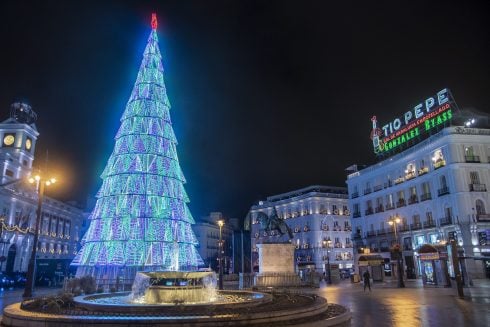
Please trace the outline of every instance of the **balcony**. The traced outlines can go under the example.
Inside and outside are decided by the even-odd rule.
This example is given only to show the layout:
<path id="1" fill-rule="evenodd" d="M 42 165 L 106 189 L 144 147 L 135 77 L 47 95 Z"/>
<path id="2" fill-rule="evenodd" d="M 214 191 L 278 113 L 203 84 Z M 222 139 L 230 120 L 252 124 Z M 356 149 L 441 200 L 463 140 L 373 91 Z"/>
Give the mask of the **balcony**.
<path id="1" fill-rule="evenodd" d="M 369 237 L 376 236 L 376 232 L 374 230 L 372 231 L 368 231 L 367 233 L 367 237 Z"/>
<path id="2" fill-rule="evenodd" d="M 434 169 L 438 169 L 445 166 L 446 164 L 445 160 L 438 160 L 440 161 L 436 161 L 434 164 Z"/>
<path id="3" fill-rule="evenodd" d="M 402 183 L 405 181 L 403 177 L 398 177 L 400 178 L 395 179 L 394 184 L 395 182 L 395 185 Z"/>
<path id="4" fill-rule="evenodd" d="M 394 204 L 391 203 L 386 205 L 386 210 L 391 210 L 395 209 L 395 208 Z"/>
<path id="5" fill-rule="evenodd" d="M 438 195 L 439 197 L 450 193 L 449 190 L 450 189 L 446 186 L 444 187 L 439 189 L 438 191 Z"/>
<path id="6" fill-rule="evenodd" d="M 377 234 L 379 235 L 383 235 L 386 234 L 386 230 L 384 229 L 379 229 Z"/>
<path id="7" fill-rule="evenodd" d="M 374 192 L 377 192 L 383 189 L 383 186 L 381 185 L 377 185 L 375 186 L 374 187 Z"/>
<path id="8" fill-rule="evenodd" d="M 387 188 L 392 186 L 392 182 L 390 179 L 388 182 L 384 183 L 384 188 Z"/>
<path id="9" fill-rule="evenodd" d="M 367 215 L 365 216 L 370 215 L 374 213 L 374 211 L 372 207 L 369 208 L 365 210 L 365 215 Z"/>
<path id="10" fill-rule="evenodd" d="M 362 214 L 358 211 L 353 213 L 353 218 L 359 218 L 361 215 Z"/>
<path id="11" fill-rule="evenodd" d="M 351 243 L 346 243 L 345 246 L 345 248 L 353 248 L 353 244 Z"/>
<path id="12" fill-rule="evenodd" d="M 405 176 L 405 180 L 407 181 L 416 177 L 416 175 L 415 170 L 408 172 Z"/>
<path id="13" fill-rule="evenodd" d="M 485 192 L 487 191 L 486 186 L 486 184 L 478 184 L 472 183 L 474 184 L 469 184 L 469 188 L 470 192 Z"/>
<path id="14" fill-rule="evenodd" d="M 418 230 L 422 229 L 422 224 L 420 223 L 412 223 L 414 224 L 410 224 L 411 229 L 412 231 L 414 230 Z"/>
<path id="15" fill-rule="evenodd" d="M 465 155 L 465 162 L 470 163 L 480 163 L 481 161 L 480 162 L 480 158 L 479 156 L 471 155 Z"/>
<path id="16" fill-rule="evenodd" d="M 357 192 L 353 192 L 351 196 L 351 200 L 352 199 L 359 197 L 359 193 Z"/>
<path id="17" fill-rule="evenodd" d="M 425 193 L 421 195 L 420 200 L 421 202 L 429 200 L 431 200 L 431 193 Z"/>
<path id="18" fill-rule="evenodd" d="M 405 199 L 399 199 L 396 206 L 397 206 L 397 208 L 403 207 L 407 205 L 406 204 Z"/>
<path id="19" fill-rule="evenodd" d="M 451 225 L 452 223 L 452 218 L 450 217 L 444 217 L 439 220 L 440 224 L 440 226 Z"/>
<path id="20" fill-rule="evenodd" d="M 383 205 L 380 205 L 376 207 L 375 210 L 376 213 L 384 212 L 384 208 Z"/>
<path id="21" fill-rule="evenodd" d="M 409 231 L 409 225 L 407 224 L 403 224 L 405 225 L 400 225 L 402 226 L 398 227 L 398 231 L 400 232 L 404 232 Z"/>
<path id="22" fill-rule="evenodd" d="M 429 168 L 427 167 L 423 167 L 418 170 L 418 175 L 421 176 L 429 172 Z"/>
<path id="23" fill-rule="evenodd" d="M 419 202 L 418 199 L 417 195 L 413 195 L 409 197 L 408 203 L 409 205 L 414 204 Z"/>
<path id="24" fill-rule="evenodd" d="M 434 221 L 432 220 L 427 220 L 429 221 L 424 221 L 423 226 L 425 228 L 431 228 L 436 227 L 436 225 Z"/>
<path id="25" fill-rule="evenodd" d="M 372 193 L 372 189 L 370 188 L 366 188 L 366 190 L 365 188 L 363 192 L 364 194 L 365 195 Z"/>
<path id="26" fill-rule="evenodd" d="M 490 214 L 486 214 L 480 213 L 482 214 L 477 214 L 477 221 L 480 222 L 490 222 Z"/>

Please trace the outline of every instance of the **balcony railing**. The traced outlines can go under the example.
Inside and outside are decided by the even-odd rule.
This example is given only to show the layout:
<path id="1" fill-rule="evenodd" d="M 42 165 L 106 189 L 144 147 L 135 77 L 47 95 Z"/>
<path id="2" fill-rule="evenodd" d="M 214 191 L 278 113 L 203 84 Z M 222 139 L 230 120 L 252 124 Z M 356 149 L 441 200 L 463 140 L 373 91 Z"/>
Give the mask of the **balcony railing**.
<path id="1" fill-rule="evenodd" d="M 353 213 L 353 218 L 359 218 L 361 215 L 362 214 L 358 211 Z"/>
<path id="2" fill-rule="evenodd" d="M 371 188 L 368 188 L 364 189 L 364 193 L 363 191 L 364 195 L 366 195 L 372 193 L 372 189 Z"/>
<path id="3" fill-rule="evenodd" d="M 409 225 L 407 224 L 403 224 L 405 225 L 400 225 L 402 226 L 398 227 L 398 231 L 402 232 L 409 231 Z"/>
<path id="4" fill-rule="evenodd" d="M 487 191 L 486 186 L 486 184 L 478 184 L 472 183 L 474 184 L 469 184 L 469 188 L 470 192 L 485 192 Z"/>
<path id="5" fill-rule="evenodd" d="M 465 155 L 465 161 L 468 163 L 478 163 L 482 162 L 480 160 L 480 156 L 470 155 Z"/>
<path id="6" fill-rule="evenodd" d="M 421 176 L 429 172 L 429 168 L 427 167 L 423 167 L 418 170 L 418 175 Z"/>
<path id="7" fill-rule="evenodd" d="M 482 222 L 489 222 L 490 220 L 490 214 L 477 214 L 477 221 Z"/>
<path id="8" fill-rule="evenodd" d="M 445 160 L 441 160 L 434 163 L 434 169 L 438 169 L 445 166 L 446 164 Z"/>
<path id="9" fill-rule="evenodd" d="M 376 207 L 375 210 L 376 213 L 383 212 L 384 212 L 384 208 L 383 205 L 380 205 Z"/>
<path id="10" fill-rule="evenodd" d="M 395 179 L 394 184 L 396 185 L 404 182 L 405 181 L 403 177 L 398 177 L 400 178 Z"/>
<path id="11" fill-rule="evenodd" d="M 419 198 L 415 195 L 413 195 L 409 198 L 408 203 L 409 205 L 414 204 L 419 202 L 418 199 Z"/>
<path id="12" fill-rule="evenodd" d="M 391 204 L 387 204 L 385 209 L 387 210 L 391 210 L 395 209 L 395 208 L 394 204 L 390 203 Z"/>
<path id="13" fill-rule="evenodd" d="M 438 191 L 438 195 L 439 197 L 450 193 L 449 190 L 450 189 L 446 186 L 444 187 L 439 189 Z"/>
<path id="14" fill-rule="evenodd" d="M 376 234 L 376 232 L 374 231 L 368 231 L 367 234 L 368 237 L 375 236 Z"/>
<path id="15" fill-rule="evenodd" d="M 431 193 L 425 193 L 421 195 L 420 200 L 422 202 L 427 200 L 431 200 Z"/>
<path id="16" fill-rule="evenodd" d="M 452 224 L 452 218 L 450 217 L 444 217 L 439 220 L 440 226 L 448 225 Z"/>
<path id="17" fill-rule="evenodd" d="M 411 171 L 406 174 L 405 175 L 405 180 L 409 180 L 415 178 L 416 176 L 415 170 L 413 171 Z"/>
<path id="18" fill-rule="evenodd" d="M 366 216 L 369 215 L 373 214 L 374 212 L 373 208 L 369 208 L 365 210 L 365 214 Z"/>
<path id="19" fill-rule="evenodd" d="M 352 199 L 359 197 L 359 193 L 357 192 L 353 192 L 351 196 Z"/>
<path id="20" fill-rule="evenodd" d="M 374 186 L 374 192 L 375 192 L 379 191 L 383 189 L 383 186 L 381 185 L 378 185 Z"/>
<path id="21" fill-rule="evenodd" d="M 399 199 L 397 202 L 397 208 L 398 208 L 406 206 L 406 204 L 405 199 Z"/>
<path id="22" fill-rule="evenodd" d="M 422 229 L 422 224 L 420 223 L 412 223 L 414 224 L 410 224 L 411 230 L 417 230 Z"/>
<path id="23" fill-rule="evenodd" d="M 379 229 L 377 234 L 379 235 L 383 235 L 386 234 L 386 230 L 384 229 Z"/>
<path id="24" fill-rule="evenodd" d="M 389 182 L 385 182 L 383 186 L 385 187 L 383 188 L 387 188 L 392 186 L 392 181 L 390 180 L 387 181 Z"/>
<path id="25" fill-rule="evenodd" d="M 436 227 L 436 225 L 434 221 L 432 220 L 428 220 L 430 221 L 424 221 L 423 226 L 425 228 L 429 228 Z"/>

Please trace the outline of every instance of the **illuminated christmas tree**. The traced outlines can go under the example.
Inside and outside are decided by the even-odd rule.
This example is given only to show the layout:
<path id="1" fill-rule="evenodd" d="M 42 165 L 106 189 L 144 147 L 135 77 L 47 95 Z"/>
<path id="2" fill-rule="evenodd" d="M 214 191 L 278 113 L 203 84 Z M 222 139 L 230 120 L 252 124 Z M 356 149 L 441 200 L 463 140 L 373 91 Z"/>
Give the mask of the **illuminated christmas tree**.
<path id="1" fill-rule="evenodd" d="M 121 125 L 115 137 L 115 147 L 101 176 L 103 183 L 97 195 L 97 202 L 90 217 L 90 226 L 82 241 L 82 247 L 71 264 L 77 267 L 77 276 L 92 275 L 97 279 L 134 278 L 137 271 L 173 270 L 194 270 L 203 263 L 196 248 L 197 240 L 191 228 L 194 221 L 187 205 L 189 200 L 184 188 L 185 179 L 180 167 L 176 150 L 177 141 L 172 127 L 169 110 L 170 106 L 164 82 L 162 59 L 158 45 L 156 15 L 152 15 L 152 28 L 133 90 L 121 119 Z"/>

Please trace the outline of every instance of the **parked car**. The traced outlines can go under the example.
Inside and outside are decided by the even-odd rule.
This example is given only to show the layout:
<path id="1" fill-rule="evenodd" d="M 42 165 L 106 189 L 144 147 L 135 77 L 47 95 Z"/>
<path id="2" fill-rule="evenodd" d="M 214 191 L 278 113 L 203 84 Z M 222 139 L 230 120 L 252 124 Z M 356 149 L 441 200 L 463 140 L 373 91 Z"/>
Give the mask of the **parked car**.
<path id="1" fill-rule="evenodd" d="M 0 272 L 0 287 L 4 288 L 8 288 L 13 287 L 15 283 L 13 279 L 9 276 L 4 273 Z"/>

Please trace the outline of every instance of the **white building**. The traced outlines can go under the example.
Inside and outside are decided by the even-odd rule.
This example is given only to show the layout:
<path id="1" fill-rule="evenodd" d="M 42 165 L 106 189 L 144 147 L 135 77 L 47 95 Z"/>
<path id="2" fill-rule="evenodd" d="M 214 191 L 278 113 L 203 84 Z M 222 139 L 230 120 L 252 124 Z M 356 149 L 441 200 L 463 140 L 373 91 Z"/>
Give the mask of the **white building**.
<path id="1" fill-rule="evenodd" d="M 349 202 L 353 217 L 352 222 L 354 242 L 356 246 L 355 262 L 357 267 L 359 257 L 367 253 L 380 255 L 385 261 L 383 277 L 395 275 L 394 262 L 391 258 L 391 247 L 398 242 L 403 250 L 403 268 L 406 278 L 416 278 L 422 275 L 425 262 L 421 262 L 417 249 L 426 244 L 444 244 L 451 239 L 456 239 L 459 246 L 459 256 L 465 258 L 462 262 L 464 279 L 490 277 L 490 242 L 488 241 L 490 232 L 490 197 L 487 187 L 490 183 L 490 133 L 488 116 L 475 112 L 459 111 L 453 106 L 448 109 L 441 109 L 445 102 L 429 119 L 427 124 L 421 116 L 411 128 L 421 127 L 416 131 L 405 131 L 409 136 L 424 130 L 429 130 L 436 126 L 438 121 L 443 122 L 425 138 L 415 140 L 401 152 L 393 153 L 374 165 L 358 170 L 355 166 L 351 167 L 347 182 L 350 197 Z M 390 218 L 399 218 L 401 222 L 392 226 L 388 224 Z M 446 114 L 447 121 L 443 121 L 442 112 L 452 108 L 453 112 Z M 395 140 L 392 146 L 397 147 L 401 142 Z M 395 225 L 397 234 L 395 239 Z"/>
<path id="2" fill-rule="evenodd" d="M 211 267 L 213 270 L 218 271 L 219 238 L 220 230 L 218 222 L 220 220 L 224 221 L 224 224 L 222 228 L 223 252 L 223 262 L 224 272 L 230 271 L 232 263 L 231 261 L 232 253 L 232 243 L 233 227 L 230 219 L 225 219 L 221 212 L 211 212 L 209 216 L 203 217 L 192 226 L 194 232 L 199 243 L 197 247 L 198 251 L 205 263 L 205 265 Z"/>
<path id="3" fill-rule="evenodd" d="M 27 271 L 28 262 L 30 257 L 37 214 L 38 197 L 35 187 L 27 183 L 27 178 L 36 173 L 33 169 L 34 154 L 37 138 L 39 134 L 34 123 L 36 115 L 29 106 L 23 103 L 14 103 L 11 107 L 11 117 L 0 124 L 0 221 L 0 270 L 9 273 Z M 76 207 L 49 197 L 49 187 L 47 187 L 42 207 L 41 224 L 37 255 L 37 273 L 52 278 L 56 275 L 60 277 L 66 274 L 70 263 L 78 249 L 78 244 L 80 237 L 80 228 L 83 219 L 81 210 Z"/>
<path id="4" fill-rule="evenodd" d="M 287 236 L 279 237 L 278 232 L 264 232 L 257 220 L 257 213 L 262 212 L 270 216 L 276 208 L 278 217 L 284 219 L 293 232 L 294 237 L 292 241 L 296 246 L 295 254 L 296 266 L 298 270 L 314 270 L 318 272 L 327 272 L 329 263 L 333 271 L 332 277 L 336 276 L 338 269 L 352 268 L 353 262 L 353 244 L 351 240 L 351 230 L 350 214 L 348 208 L 348 197 L 346 188 L 314 185 L 294 191 L 269 197 L 264 201 L 252 206 L 248 214 L 252 222 L 251 229 L 252 266 L 258 270 L 258 253 L 256 245 L 265 242 L 279 242 L 287 240 Z"/>

